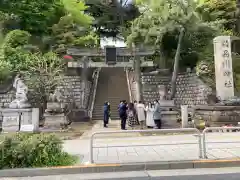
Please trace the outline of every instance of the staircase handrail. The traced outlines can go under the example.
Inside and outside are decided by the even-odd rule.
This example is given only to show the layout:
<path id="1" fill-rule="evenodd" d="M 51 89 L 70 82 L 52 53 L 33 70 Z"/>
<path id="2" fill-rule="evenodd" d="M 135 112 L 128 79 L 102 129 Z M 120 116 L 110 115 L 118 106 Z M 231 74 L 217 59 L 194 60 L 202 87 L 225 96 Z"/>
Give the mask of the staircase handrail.
<path id="1" fill-rule="evenodd" d="M 129 96 L 130 101 L 133 102 L 132 94 L 132 90 L 130 81 L 129 76 L 129 69 L 126 69 L 126 76 L 128 88 Z"/>
<path id="2" fill-rule="evenodd" d="M 99 74 L 101 70 L 101 68 L 97 68 L 96 73 L 94 77 L 93 87 L 92 85 L 93 89 L 92 93 L 93 91 L 92 96 L 92 101 L 90 102 L 91 104 L 89 112 L 89 116 L 91 120 L 92 119 L 92 115 L 95 102 L 97 89 L 98 84 Z"/>

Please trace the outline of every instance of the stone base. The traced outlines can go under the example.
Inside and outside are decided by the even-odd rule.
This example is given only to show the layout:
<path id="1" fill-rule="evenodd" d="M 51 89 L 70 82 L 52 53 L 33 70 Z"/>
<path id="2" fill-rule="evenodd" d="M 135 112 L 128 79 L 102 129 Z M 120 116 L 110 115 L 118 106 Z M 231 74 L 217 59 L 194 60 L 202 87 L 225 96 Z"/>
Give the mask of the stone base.
<path id="1" fill-rule="evenodd" d="M 22 101 L 22 102 L 16 99 L 10 103 L 9 106 L 10 109 L 22 109 L 31 108 L 31 107 L 30 103 Z"/>
<path id="2" fill-rule="evenodd" d="M 162 111 L 162 119 L 163 127 L 166 128 L 179 128 L 180 126 L 179 122 L 178 124 L 177 121 L 179 113 L 176 111 Z"/>
<path id="3" fill-rule="evenodd" d="M 62 125 L 67 124 L 67 120 L 64 114 L 63 113 L 59 114 L 54 114 L 54 115 L 47 113 L 45 113 L 44 116 L 45 120 L 44 125 L 45 128 L 62 128 Z"/>
<path id="4" fill-rule="evenodd" d="M 38 108 L 24 109 L 12 109 L 6 108 L 4 109 L 0 109 L 0 111 L 2 114 L 2 131 L 5 132 L 15 132 L 19 131 L 22 126 L 32 126 L 32 131 L 38 131 L 39 125 L 39 110 Z"/>
<path id="5" fill-rule="evenodd" d="M 211 127 L 218 127 L 226 125 L 224 124 L 230 125 L 237 126 L 240 121 L 240 106 L 217 106 L 211 105 L 213 106 L 209 106 L 205 105 L 207 106 L 195 106 L 193 107 L 195 114 L 194 119 L 198 120 L 201 119 L 205 121 L 206 121 L 207 125 Z"/>
<path id="6" fill-rule="evenodd" d="M 61 103 L 55 102 L 48 102 L 47 105 L 46 113 L 53 112 L 62 113 L 63 111 L 62 110 Z"/>

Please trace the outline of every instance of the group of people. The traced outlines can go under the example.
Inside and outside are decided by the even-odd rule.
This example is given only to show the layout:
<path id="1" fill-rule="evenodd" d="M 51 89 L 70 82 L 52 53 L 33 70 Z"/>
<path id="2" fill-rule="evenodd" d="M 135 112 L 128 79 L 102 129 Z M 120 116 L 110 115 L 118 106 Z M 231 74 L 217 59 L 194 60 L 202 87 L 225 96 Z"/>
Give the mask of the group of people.
<path id="1" fill-rule="evenodd" d="M 144 129 L 145 125 L 150 128 L 154 128 L 161 129 L 162 122 L 161 121 L 161 108 L 159 103 L 156 99 L 153 103 L 145 104 L 141 101 L 137 102 L 138 101 L 134 101 L 134 103 L 127 103 L 127 101 L 126 100 L 122 100 L 119 105 L 118 108 L 119 116 L 121 120 L 121 128 L 122 130 L 126 130 L 126 123 L 128 123 L 128 126 L 132 128 L 133 130 L 136 126 L 140 125 L 140 129 Z M 109 102 L 105 102 L 104 107 L 104 127 L 106 127 L 109 122 L 110 114 L 110 106 Z"/>

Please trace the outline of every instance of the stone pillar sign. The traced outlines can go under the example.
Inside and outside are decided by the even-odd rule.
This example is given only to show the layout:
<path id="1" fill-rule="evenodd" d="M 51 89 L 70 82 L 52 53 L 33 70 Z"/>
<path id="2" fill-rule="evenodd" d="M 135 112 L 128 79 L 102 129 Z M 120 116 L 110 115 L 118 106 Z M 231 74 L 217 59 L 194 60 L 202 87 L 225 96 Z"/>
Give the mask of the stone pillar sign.
<path id="1" fill-rule="evenodd" d="M 234 88 L 233 75 L 232 64 L 231 45 L 231 37 L 229 36 L 219 36 L 214 38 L 213 43 L 214 41 L 214 55 L 215 69 L 216 89 L 217 96 L 218 96 L 220 100 L 226 100 L 234 96 Z"/>

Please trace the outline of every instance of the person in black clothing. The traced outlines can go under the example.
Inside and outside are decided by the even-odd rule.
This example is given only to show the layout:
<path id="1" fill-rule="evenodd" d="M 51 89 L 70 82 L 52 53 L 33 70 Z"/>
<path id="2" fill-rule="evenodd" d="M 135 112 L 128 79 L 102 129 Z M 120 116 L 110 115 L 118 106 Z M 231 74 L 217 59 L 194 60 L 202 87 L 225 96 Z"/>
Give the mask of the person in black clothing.
<path id="1" fill-rule="evenodd" d="M 108 106 L 108 102 L 105 102 L 104 104 L 103 111 L 104 109 L 103 115 L 104 113 L 104 119 L 103 120 L 105 129 L 106 127 L 107 129 L 107 125 L 109 120 L 109 112 L 108 108 L 109 110 Z"/>
<path id="2" fill-rule="evenodd" d="M 111 118 L 111 107 L 109 101 L 108 104 L 108 112 L 109 118 L 107 123 L 109 123 L 109 119 Z"/>
<path id="3" fill-rule="evenodd" d="M 125 100 L 123 101 L 122 102 L 119 106 L 119 114 L 121 121 L 121 128 L 122 130 L 126 130 L 126 126 L 127 114 L 127 103 Z"/>

